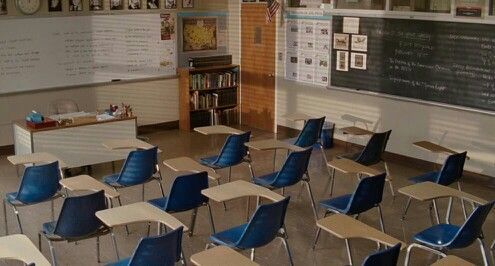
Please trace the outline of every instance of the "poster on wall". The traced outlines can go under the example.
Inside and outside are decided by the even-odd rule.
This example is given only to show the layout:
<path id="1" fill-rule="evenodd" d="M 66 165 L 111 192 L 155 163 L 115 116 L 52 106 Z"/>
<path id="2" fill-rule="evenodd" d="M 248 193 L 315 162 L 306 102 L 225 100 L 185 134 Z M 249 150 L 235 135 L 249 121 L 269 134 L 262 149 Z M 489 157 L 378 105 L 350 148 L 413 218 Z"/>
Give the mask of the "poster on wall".
<path id="1" fill-rule="evenodd" d="M 327 86 L 329 83 L 329 74 L 331 38 L 331 28 L 330 19 L 319 14 L 309 14 L 305 14 L 300 17 L 289 15 L 286 21 L 286 47 L 285 70 L 285 79 L 290 80 L 307 83 L 320 86 Z"/>
<path id="2" fill-rule="evenodd" d="M 183 18 L 183 51 L 185 52 L 202 51 L 217 50 L 217 18 Z"/>

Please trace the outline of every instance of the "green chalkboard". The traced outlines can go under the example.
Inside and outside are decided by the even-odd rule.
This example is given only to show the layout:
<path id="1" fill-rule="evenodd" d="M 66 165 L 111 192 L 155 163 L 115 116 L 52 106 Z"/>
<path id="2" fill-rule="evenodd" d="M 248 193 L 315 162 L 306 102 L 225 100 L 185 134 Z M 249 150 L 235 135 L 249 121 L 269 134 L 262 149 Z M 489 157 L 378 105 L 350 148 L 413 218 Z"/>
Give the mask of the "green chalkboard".
<path id="1" fill-rule="evenodd" d="M 349 71 L 337 71 L 336 66 L 336 49 L 332 50 L 332 63 L 331 86 L 365 90 L 387 94 L 472 108 L 490 111 L 495 111 L 495 25 L 468 23 L 440 22 L 400 19 L 368 18 L 360 18 L 359 33 L 368 37 L 367 51 L 358 53 L 365 53 L 367 57 L 366 70 L 349 68 Z M 343 33 L 343 17 L 333 16 L 332 33 Z M 349 45 L 349 63 L 352 51 Z"/>

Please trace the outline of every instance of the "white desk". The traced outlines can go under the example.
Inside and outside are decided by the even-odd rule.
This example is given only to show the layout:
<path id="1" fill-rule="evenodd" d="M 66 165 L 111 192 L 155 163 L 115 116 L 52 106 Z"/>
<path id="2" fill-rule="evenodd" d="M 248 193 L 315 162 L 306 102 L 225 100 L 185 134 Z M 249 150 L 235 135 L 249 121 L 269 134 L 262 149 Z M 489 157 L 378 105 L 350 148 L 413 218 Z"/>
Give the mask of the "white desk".
<path id="1" fill-rule="evenodd" d="M 202 194 L 207 197 L 215 201 L 219 202 L 223 202 L 243 197 L 247 197 L 252 196 L 265 198 L 275 202 L 283 200 L 284 198 L 283 196 L 268 189 L 264 187 L 242 180 L 238 180 L 233 182 L 228 183 L 202 190 Z"/>
<path id="2" fill-rule="evenodd" d="M 197 127 L 193 130 L 204 135 L 218 135 L 216 134 L 223 135 L 237 135 L 245 133 L 245 132 L 234 128 L 222 125 L 215 125 L 213 126 Z"/>
<path id="3" fill-rule="evenodd" d="M 282 141 L 274 139 L 267 139 L 265 140 L 252 141 L 245 143 L 245 147 L 246 146 L 251 149 L 260 151 L 271 150 L 283 149 L 293 151 L 301 151 L 305 149 L 295 145 Z"/>
<path id="4" fill-rule="evenodd" d="M 209 178 L 215 181 L 216 181 L 222 177 L 210 168 L 200 164 L 200 163 L 188 157 L 179 157 L 177 158 L 170 159 L 163 161 L 164 165 L 175 171 L 179 171 L 196 172 L 194 173 L 202 172 L 204 171 L 208 173 Z"/>
<path id="5" fill-rule="evenodd" d="M 40 129 L 32 129 L 27 127 L 24 121 L 15 122 L 13 126 L 14 134 L 15 154 L 18 155 L 42 152 L 47 152 L 63 160 L 69 169 L 83 166 L 122 160 L 127 157 L 127 151 L 123 150 L 120 151 L 116 150 L 111 152 L 100 143 L 115 139 L 135 139 L 137 127 L 136 125 L 137 121 L 136 117 L 97 122 L 84 122 L 68 126 L 57 126 L 52 128 Z"/>
<path id="6" fill-rule="evenodd" d="M 249 259 L 241 254 L 227 247 L 223 246 L 218 246 L 213 248 L 200 252 L 191 256 L 191 261 L 194 265 L 201 266 L 259 266 L 259 264 L 253 262 Z"/>
<path id="7" fill-rule="evenodd" d="M 327 162 L 327 166 L 332 169 L 331 178 L 331 188 L 330 195 L 333 195 L 333 192 L 335 180 L 335 172 L 336 170 L 345 174 L 355 174 L 360 175 L 375 176 L 384 173 L 384 172 L 358 163 L 352 160 L 343 158 L 345 159 L 337 159 Z"/>
<path id="8" fill-rule="evenodd" d="M 0 237 L 0 259 L 8 259 L 19 260 L 27 264 L 33 263 L 37 266 L 49 266 L 51 265 L 47 259 L 43 255 L 29 239 L 26 235 L 17 234 L 15 235 L 11 235 Z"/>

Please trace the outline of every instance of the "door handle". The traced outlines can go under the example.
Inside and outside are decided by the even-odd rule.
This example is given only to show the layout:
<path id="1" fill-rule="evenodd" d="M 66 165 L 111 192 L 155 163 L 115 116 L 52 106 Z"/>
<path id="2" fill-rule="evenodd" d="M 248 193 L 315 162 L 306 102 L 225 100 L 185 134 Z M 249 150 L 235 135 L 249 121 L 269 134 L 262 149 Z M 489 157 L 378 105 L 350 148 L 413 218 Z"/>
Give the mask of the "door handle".
<path id="1" fill-rule="evenodd" d="M 275 74 L 271 73 L 267 75 L 269 76 L 267 77 L 275 77 Z"/>

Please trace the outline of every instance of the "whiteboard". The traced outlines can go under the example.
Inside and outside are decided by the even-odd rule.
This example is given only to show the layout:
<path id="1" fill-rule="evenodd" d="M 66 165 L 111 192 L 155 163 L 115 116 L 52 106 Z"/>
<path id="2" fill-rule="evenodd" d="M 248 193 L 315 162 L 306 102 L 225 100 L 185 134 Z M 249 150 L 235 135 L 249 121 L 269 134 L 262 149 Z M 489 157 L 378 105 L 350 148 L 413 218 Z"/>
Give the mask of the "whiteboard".
<path id="1" fill-rule="evenodd" d="M 174 34 L 161 36 L 161 14 L 133 14 L 131 15 L 109 15 L 20 19 L 2 20 L 0 30 L 0 94 L 42 89 L 108 82 L 113 81 L 151 78 L 175 75 L 177 66 L 176 38 L 175 34 L 176 20 L 175 15 L 171 13 L 174 25 Z"/>

